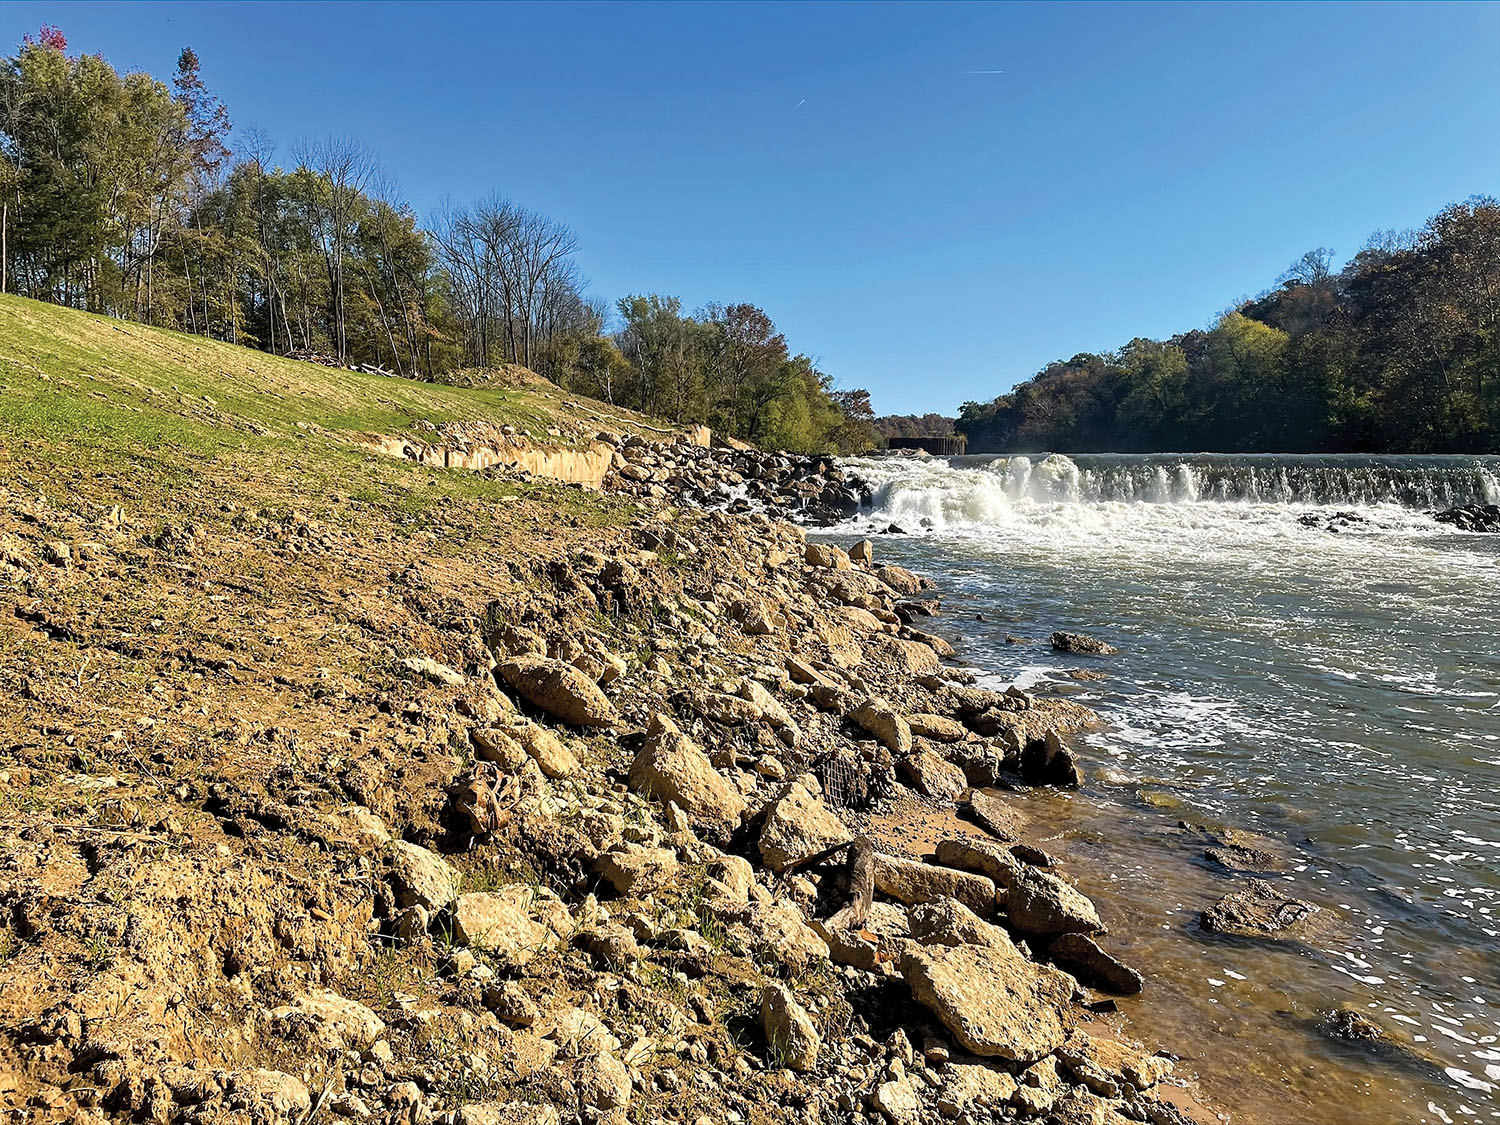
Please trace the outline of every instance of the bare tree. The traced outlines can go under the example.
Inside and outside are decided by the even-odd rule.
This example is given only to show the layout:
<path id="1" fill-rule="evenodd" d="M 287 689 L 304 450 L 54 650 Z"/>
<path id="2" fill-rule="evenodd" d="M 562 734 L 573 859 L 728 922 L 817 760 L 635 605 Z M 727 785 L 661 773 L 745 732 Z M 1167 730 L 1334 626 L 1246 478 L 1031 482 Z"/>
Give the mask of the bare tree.
<path id="1" fill-rule="evenodd" d="M 345 363 L 348 354 L 345 261 L 365 200 L 364 189 L 377 171 L 376 159 L 368 148 L 352 137 L 331 137 L 301 143 L 293 153 L 300 165 L 313 173 L 321 182 L 322 190 L 312 201 L 318 237 L 324 255 L 330 288 L 335 351 L 338 362 Z"/>

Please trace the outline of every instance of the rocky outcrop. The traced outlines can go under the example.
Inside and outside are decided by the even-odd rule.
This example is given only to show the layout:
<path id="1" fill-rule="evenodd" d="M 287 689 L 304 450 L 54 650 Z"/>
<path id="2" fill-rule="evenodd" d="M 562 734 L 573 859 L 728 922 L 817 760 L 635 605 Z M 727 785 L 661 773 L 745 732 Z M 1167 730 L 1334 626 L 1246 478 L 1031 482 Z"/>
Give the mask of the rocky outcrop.
<path id="1" fill-rule="evenodd" d="M 1085 634 L 1063 631 L 1053 632 L 1050 638 L 1050 645 L 1054 651 L 1070 654 L 1095 655 L 1109 655 L 1119 652 L 1117 648 L 1103 641 Z"/>
<path id="2" fill-rule="evenodd" d="M 1436 521 L 1450 525 L 1464 531 L 1493 533 L 1500 532 L 1500 504 L 1475 504 L 1453 507 L 1432 513 Z"/>

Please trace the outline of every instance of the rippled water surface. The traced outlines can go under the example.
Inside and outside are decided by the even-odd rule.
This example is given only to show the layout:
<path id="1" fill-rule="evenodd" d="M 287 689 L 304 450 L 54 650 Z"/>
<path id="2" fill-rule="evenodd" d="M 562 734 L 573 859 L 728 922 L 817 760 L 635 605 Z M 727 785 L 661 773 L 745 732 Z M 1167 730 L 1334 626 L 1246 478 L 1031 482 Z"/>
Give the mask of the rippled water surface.
<path id="1" fill-rule="evenodd" d="M 1112 920 L 1112 943 L 1152 975 L 1147 994 L 1126 1009 L 1201 1074 L 1208 1092 L 1242 1119 L 1381 1122 L 1500 1119 L 1500 536 L 1461 533 L 1432 521 L 1425 508 L 1500 500 L 1500 458 L 1127 457 L 1099 456 L 859 462 L 858 469 L 877 485 L 874 508 L 854 531 L 898 525 L 910 534 L 877 537 L 880 556 L 942 578 L 946 615 L 937 624 L 965 641 L 965 657 L 1010 679 L 1070 693 L 1096 707 L 1110 724 L 1084 741 L 1090 781 L 1082 795 L 1037 794 L 1028 800 L 1038 825 Z M 1254 830 L 1288 857 L 1287 891 L 1321 905 L 1320 928 L 1304 942 L 1266 944 L 1200 934 L 1197 914 L 1238 880 L 1203 859 L 1203 839 L 1177 829 L 1178 822 Z M 1386 1048 L 1354 1047 L 1318 1030 L 1320 1014 L 1339 1005 L 1357 1008 L 1391 1035 Z M 1054 656 L 1044 643 L 1054 629 L 1084 630 L 1117 644 L 1121 654 L 1103 659 Z M 1083 667 L 1107 673 L 1105 680 L 1072 680 L 1066 672 Z"/>

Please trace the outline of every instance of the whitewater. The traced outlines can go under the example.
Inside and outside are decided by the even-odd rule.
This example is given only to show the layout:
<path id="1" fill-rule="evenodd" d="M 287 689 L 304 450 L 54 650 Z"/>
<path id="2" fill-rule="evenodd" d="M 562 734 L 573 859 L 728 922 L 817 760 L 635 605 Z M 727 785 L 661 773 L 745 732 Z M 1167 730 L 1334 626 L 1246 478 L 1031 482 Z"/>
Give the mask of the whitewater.
<path id="1" fill-rule="evenodd" d="M 1500 457 L 1053 455 L 1028 457 L 868 458 L 848 465 L 873 485 L 872 504 L 837 535 L 872 534 L 880 557 L 941 578 L 946 615 L 935 622 L 961 643 L 966 659 L 994 680 L 1069 695 L 1099 710 L 1107 727 L 1082 739 L 1089 780 L 1080 795 L 1035 794 L 1025 799 L 1059 851 L 1097 874 L 1082 881 L 1116 920 L 1115 936 L 1152 977 L 1145 996 L 1126 1014 L 1169 1044 L 1202 1048 L 1183 1061 L 1229 1109 L 1252 1119 L 1338 1122 L 1500 1120 L 1500 535 L 1461 532 L 1432 519 L 1434 508 L 1500 502 Z M 1286 890 L 1320 905 L 1331 924 L 1316 941 L 1286 943 L 1232 941 L 1198 932 L 1197 914 L 1241 879 L 1208 863 L 1194 833 L 1202 827 L 1249 829 L 1290 857 Z M 1326 1034 L 1325 1014 L 1339 1007 L 1358 1010 L 1389 1033 L 1384 1046 L 1354 1045 Z M 1122 649 L 1103 661 L 1052 654 L 1044 639 L 1056 629 L 1091 632 Z"/>

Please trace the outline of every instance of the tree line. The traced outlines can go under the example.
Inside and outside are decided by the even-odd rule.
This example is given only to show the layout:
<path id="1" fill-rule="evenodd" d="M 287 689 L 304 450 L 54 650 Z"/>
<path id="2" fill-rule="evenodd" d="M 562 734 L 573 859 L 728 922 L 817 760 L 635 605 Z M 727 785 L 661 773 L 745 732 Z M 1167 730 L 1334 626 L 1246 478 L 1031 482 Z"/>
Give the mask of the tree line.
<path id="1" fill-rule="evenodd" d="M 989 403 L 964 403 L 958 423 L 974 450 L 1004 452 L 1083 451 L 1500 452 L 1500 202 L 1478 197 L 1443 209 L 1416 232 L 1378 234 L 1339 271 L 1331 251 L 1319 248 L 1300 257 L 1270 291 L 1227 312 L 1210 329 L 1192 331 L 1161 341 L 1138 337 L 1114 353 L 1080 355 L 1054 364 Z"/>
<path id="2" fill-rule="evenodd" d="M 795 353 L 764 311 L 748 303 L 712 304 L 688 314 L 674 297 L 653 293 L 606 301 L 590 295 L 576 260 L 577 237 L 566 225 L 495 194 L 474 203 L 445 206 L 423 225 L 372 152 L 355 140 L 332 137 L 299 142 L 281 162 L 270 139 L 254 129 L 233 134 L 228 108 L 207 88 L 197 54 L 184 48 L 170 83 L 144 73 L 121 74 L 98 55 L 69 54 L 63 33 L 46 26 L 0 63 L 0 290 L 284 354 L 440 380 L 466 368 L 528 367 L 571 391 L 775 447 L 798 450 L 860 451 L 875 442 L 869 398 L 864 391 L 841 391 L 808 355 Z"/>

